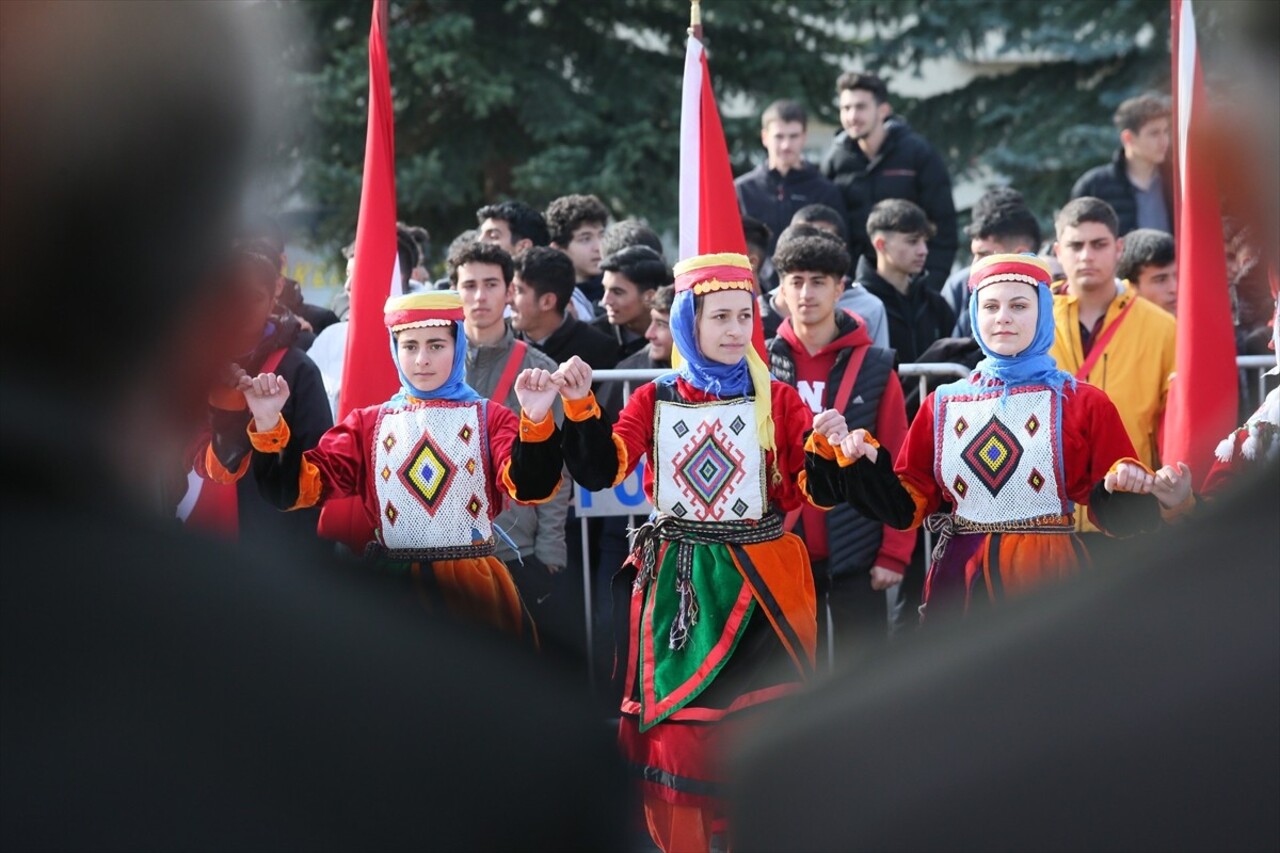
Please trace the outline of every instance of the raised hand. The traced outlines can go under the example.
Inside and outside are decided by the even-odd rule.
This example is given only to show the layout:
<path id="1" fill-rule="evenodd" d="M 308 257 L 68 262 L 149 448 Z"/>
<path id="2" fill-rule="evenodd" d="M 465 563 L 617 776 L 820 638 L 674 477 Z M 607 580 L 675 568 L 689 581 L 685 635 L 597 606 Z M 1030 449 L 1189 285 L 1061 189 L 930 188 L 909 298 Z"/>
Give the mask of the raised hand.
<path id="1" fill-rule="evenodd" d="M 856 429 L 846 435 L 839 445 L 845 457 L 852 461 L 856 461 L 865 456 L 872 464 L 878 459 L 878 451 L 876 445 L 870 442 L 867 431 L 863 429 Z"/>
<path id="2" fill-rule="evenodd" d="M 592 368 L 578 356 L 573 356 L 567 361 L 561 364 L 555 375 L 561 378 L 561 387 L 560 392 L 565 399 L 572 400 L 585 398 L 591 392 Z"/>
<path id="3" fill-rule="evenodd" d="M 839 445 L 849 433 L 844 415 L 833 409 L 827 409 L 814 417 L 813 428 L 815 432 L 825 437 L 832 446 Z"/>
<path id="4" fill-rule="evenodd" d="M 266 432 L 275 428 L 280 420 L 280 414 L 290 394 L 288 383 L 283 377 L 273 373 L 264 373 L 250 379 L 247 374 L 241 375 L 237 386 L 244 394 L 247 405 L 254 417 L 256 432 Z"/>
<path id="5" fill-rule="evenodd" d="M 1150 494 L 1154 483 L 1154 476 L 1138 465 L 1127 462 L 1122 462 L 1109 471 L 1104 480 L 1104 486 L 1109 493 L 1122 492 L 1137 494 Z"/>
<path id="6" fill-rule="evenodd" d="M 1175 465 L 1166 465 L 1156 472 L 1151 491 L 1157 498 L 1162 506 L 1169 510 L 1182 505 L 1192 494 L 1191 471 L 1185 463 L 1180 462 Z"/>
<path id="7" fill-rule="evenodd" d="M 560 390 L 561 382 L 556 374 L 540 368 L 528 368 L 521 371 L 516 380 L 515 389 L 519 403 L 526 417 L 535 422 L 541 422 L 546 416 Z"/>

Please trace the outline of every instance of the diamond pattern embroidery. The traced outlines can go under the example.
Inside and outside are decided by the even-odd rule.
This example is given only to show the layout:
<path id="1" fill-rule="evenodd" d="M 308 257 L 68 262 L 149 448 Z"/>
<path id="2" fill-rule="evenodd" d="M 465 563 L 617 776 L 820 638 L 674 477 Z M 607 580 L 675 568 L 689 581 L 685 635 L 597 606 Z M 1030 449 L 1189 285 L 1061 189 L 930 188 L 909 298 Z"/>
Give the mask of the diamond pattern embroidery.
<path id="1" fill-rule="evenodd" d="M 390 477 L 392 476 L 392 472 L 390 468 L 386 466 L 380 471 L 380 475 L 384 481 L 389 481 Z"/>
<path id="2" fill-rule="evenodd" d="M 961 437 L 968 428 L 968 425 L 963 416 L 956 421 L 953 428 L 956 436 Z"/>
<path id="3" fill-rule="evenodd" d="M 746 476 L 742 466 L 745 457 L 742 452 L 728 446 L 723 437 L 723 428 L 719 420 L 701 424 L 692 441 L 673 459 L 675 478 L 685 496 L 696 502 L 695 513 L 700 520 L 721 519 L 725 511 L 720 506 L 727 491 Z"/>
<path id="4" fill-rule="evenodd" d="M 998 420 L 993 416 L 972 440 L 961 455 L 965 463 L 994 496 L 1001 490 L 1016 469 L 1023 454 L 1023 448 L 1014 435 Z"/>
<path id="5" fill-rule="evenodd" d="M 1029 484 L 1038 494 L 1046 482 L 1041 474 L 1037 469 L 1033 468 L 1029 476 L 1028 481 Z"/>
<path id="6" fill-rule="evenodd" d="M 1040 427 L 1040 423 L 1034 414 L 1032 414 L 1026 423 L 1024 428 L 1025 428 L 1029 436 L 1034 436 Z"/>
<path id="7" fill-rule="evenodd" d="M 384 511 L 384 515 L 389 523 L 394 526 L 396 520 L 399 514 L 395 507 L 388 500 Z"/>
<path id="8" fill-rule="evenodd" d="M 683 420 L 679 420 L 673 426 L 673 430 L 677 436 L 677 437 L 682 438 L 689 432 L 689 428 Z"/>
<path id="9" fill-rule="evenodd" d="M 383 442 L 384 449 L 389 452 L 393 449 L 397 442 L 394 434 L 389 433 L 386 437 Z"/>
<path id="10" fill-rule="evenodd" d="M 677 502 L 672 509 L 673 514 L 682 518 L 689 512 L 682 502 Z"/>
<path id="11" fill-rule="evenodd" d="M 464 425 L 458 433 L 459 438 L 465 443 L 468 443 L 473 434 L 472 428 L 468 425 Z"/>
<path id="12" fill-rule="evenodd" d="M 466 460 L 465 467 L 468 473 L 474 475 L 477 467 L 476 462 L 474 458 Z"/>
<path id="13" fill-rule="evenodd" d="M 968 488 L 967 483 L 958 475 L 952 485 L 952 489 L 957 496 L 963 498 L 967 492 Z"/>
<path id="14" fill-rule="evenodd" d="M 736 500 L 731 509 L 738 517 L 742 517 L 745 512 L 750 508 L 745 502 L 740 499 Z"/>
<path id="15" fill-rule="evenodd" d="M 746 425 L 744 421 L 739 417 L 735 417 L 734 421 L 730 424 L 730 428 L 734 433 L 735 435 L 739 435 Z"/>
<path id="16" fill-rule="evenodd" d="M 453 479 L 456 469 L 439 450 L 428 435 L 424 435 L 415 450 L 398 472 L 401 480 L 412 494 L 416 496 L 430 515 L 434 516 L 440 505 L 442 498 Z"/>
<path id="17" fill-rule="evenodd" d="M 478 517 L 480 512 L 483 508 L 483 504 L 478 496 L 473 495 L 467 505 L 467 511 L 474 517 Z"/>

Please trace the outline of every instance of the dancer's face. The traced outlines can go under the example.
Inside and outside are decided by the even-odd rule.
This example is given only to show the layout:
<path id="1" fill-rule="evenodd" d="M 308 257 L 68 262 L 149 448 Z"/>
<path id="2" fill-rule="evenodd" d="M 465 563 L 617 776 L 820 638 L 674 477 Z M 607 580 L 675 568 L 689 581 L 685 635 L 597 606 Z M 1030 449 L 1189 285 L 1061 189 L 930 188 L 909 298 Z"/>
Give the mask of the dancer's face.
<path id="1" fill-rule="evenodd" d="M 751 345 L 755 302 L 751 293 L 743 290 L 724 290 L 709 293 L 701 297 L 702 301 L 696 324 L 698 346 L 703 355 L 709 360 L 730 365 L 738 363 L 746 354 L 746 347 Z"/>
<path id="2" fill-rule="evenodd" d="M 430 326 L 422 328 L 404 330 L 397 334 L 397 354 L 400 367 L 404 375 L 417 391 L 424 392 L 434 391 L 444 385 L 452 372 L 456 343 L 448 327 Z"/>
<path id="3" fill-rule="evenodd" d="M 982 287 L 973 297 L 978 300 L 978 327 L 983 340 L 991 351 L 1004 356 L 1015 356 L 1024 351 L 1031 345 L 1036 333 L 1039 306 L 1036 290 L 1029 285 L 1021 282 L 1001 281 Z"/>

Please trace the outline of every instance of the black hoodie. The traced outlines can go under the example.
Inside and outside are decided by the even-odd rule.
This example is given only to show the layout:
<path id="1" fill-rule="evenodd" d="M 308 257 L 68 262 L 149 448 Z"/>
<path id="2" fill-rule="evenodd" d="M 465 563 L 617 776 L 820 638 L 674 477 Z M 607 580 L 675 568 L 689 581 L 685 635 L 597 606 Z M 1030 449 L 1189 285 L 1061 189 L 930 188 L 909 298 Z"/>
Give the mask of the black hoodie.
<path id="1" fill-rule="evenodd" d="M 950 336 L 955 324 L 955 315 L 947 301 L 937 292 L 925 286 L 922 276 L 911 281 L 906 294 L 901 293 L 877 273 L 874 262 L 868 263 L 864 257 L 858 261 L 856 280 L 882 301 L 885 308 L 890 347 L 897 352 L 898 363 L 910 363 L 918 361 L 921 354 L 937 339 Z"/>
<path id="2" fill-rule="evenodd" d="M 891 116 L 886 123 L 886 138 L 874 159 L 869 159 L 854 140 L 843 130 L 835 136 L 821 163 L 821 172 L 842 192 L 849 215 L 850 249 L 856 259 L 860 256 L 875 264 L 875 254 L 866 231 L 867 218 L 873 206 L 883 199 L 901 198 L 919 205 L 938 231 L 929 242 L 929 255 L 926 263 L 927 281 L 932 290 L 940 290 L 950 271 L 957 249 L 957 222 L 950 177 L 941 156 L 899 116 Z"/>

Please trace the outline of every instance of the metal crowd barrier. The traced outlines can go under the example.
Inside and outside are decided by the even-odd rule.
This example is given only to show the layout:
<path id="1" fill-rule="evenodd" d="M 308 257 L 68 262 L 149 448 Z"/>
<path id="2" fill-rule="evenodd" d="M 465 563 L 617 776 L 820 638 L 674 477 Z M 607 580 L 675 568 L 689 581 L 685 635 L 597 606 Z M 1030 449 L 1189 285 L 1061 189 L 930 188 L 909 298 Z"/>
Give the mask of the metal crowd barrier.
<path id="1" fill-rule="evenodd" d="M 1251 411 L 1261 404 L 1268 392 L 1268 371 L 1276 365 L 1276 357 L 1272 355 L 1237 356 L 1237 366 L 1241 376 L 1241 384 L 1248 391 L 1252 383 L 1256 397 L 1251 396 L 1245 407 Z M 1256 375 L 1251 382 L 1249 374 L 1256 371 Z"/>

